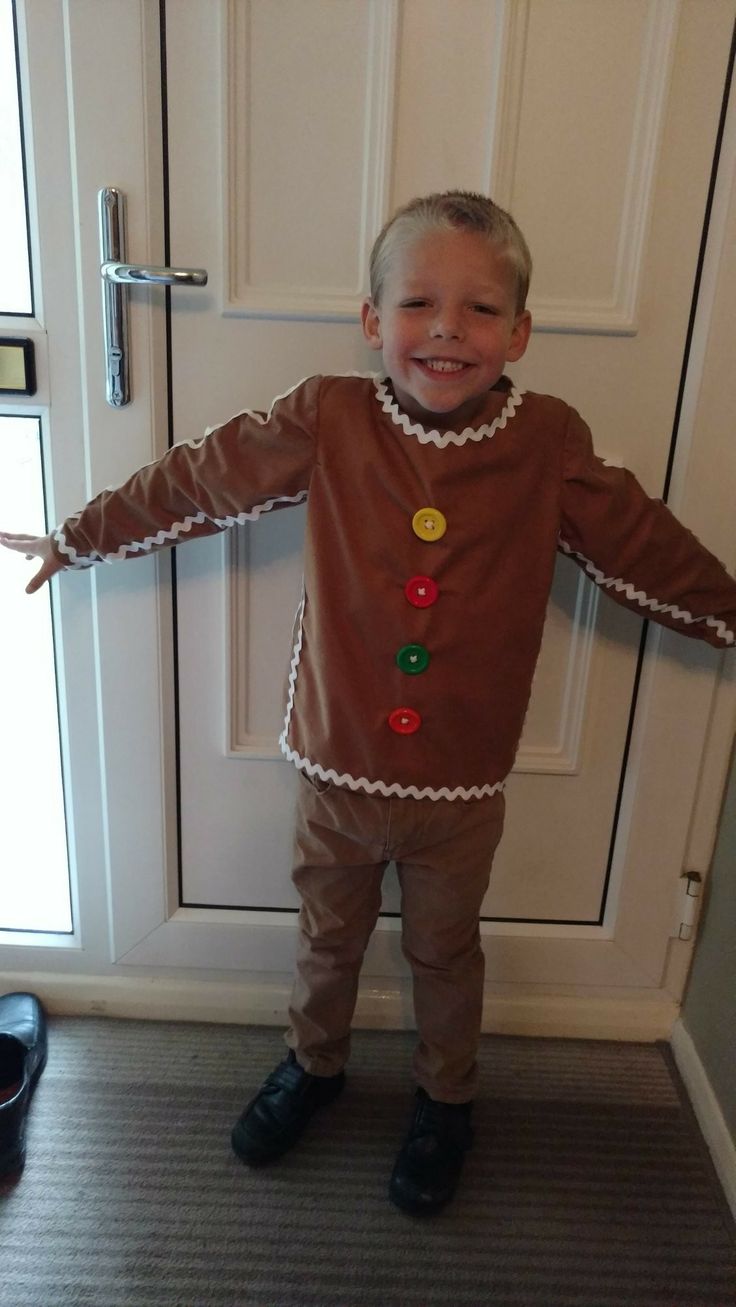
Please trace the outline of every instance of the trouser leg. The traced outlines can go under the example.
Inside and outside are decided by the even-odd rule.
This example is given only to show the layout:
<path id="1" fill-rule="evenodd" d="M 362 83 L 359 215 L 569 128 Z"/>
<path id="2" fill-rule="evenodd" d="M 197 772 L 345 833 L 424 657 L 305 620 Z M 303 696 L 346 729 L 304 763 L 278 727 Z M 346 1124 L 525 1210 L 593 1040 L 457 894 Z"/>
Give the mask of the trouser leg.
<path id="1" fill-rule="evenodd" d="M 356 1001 L 362 959 L 381 908 L 381 884 L 386 862 L 380 858 L 381 847 L 363 837 L 363 822 L 352 820 L 355 806 L 361 814 L 361 798 L 332 790 L 322 793 L 302 779 L 297 812 L 293 881 L 301 897 L 295 980 L 289 1008 L 290 1027 L 285 1041 L 295 1051 L 299 1064 L 313 1075 L 335 1076 L 346 1063 L 350 1046 L 350 1027 Z M 363 800 L 363 806 L 370 804 L 370 797 Z"/>
<path id="2" fill-rule="evenodd" d="M 503 828 L 503 794 L 471 804 L 455 805 L 447 837 L 407 854 L 398 865 L 402 893 L 403 949 L 413 973 L 414 1003 L 419 1039 L 414 1058 L 414 1074 L 419 1083 L 433 1099 L 453 1103 L 471 1101 L 478 1088 L 477 1050 L 481 1026 L 485 964 L 480 940 L 479 915 L 489 881 L 493 856 Z"/>

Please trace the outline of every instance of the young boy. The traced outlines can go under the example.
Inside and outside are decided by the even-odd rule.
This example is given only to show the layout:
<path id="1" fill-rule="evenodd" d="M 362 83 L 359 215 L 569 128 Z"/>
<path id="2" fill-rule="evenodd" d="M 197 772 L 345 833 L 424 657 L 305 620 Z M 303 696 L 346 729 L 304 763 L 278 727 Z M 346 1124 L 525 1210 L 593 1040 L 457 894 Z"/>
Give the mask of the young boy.
<path id="1" fill-rule="evenodd" d="M 248 1105 L 233 1130 L 233 1148 L 251 1166 L 276 1158 L 296 1141 L 314 1111 L 342 1091 L 361 961 L 379 912 L 381 877 L 390 859 L 397 863 L 402 894 L 403 948 L 412 970 L 418 1041 L 414 1062 L 418 1091 L 412 1123 L 390 1179 L 390 1197 L 405 1211 L 434 1212 L 452 1197 L 471 1138 L 470 1110 L 476 1089 L 484 968 L 478 920 L 503 822 L 503 788 L 521 735 L 557 553 L 570 555 L 614 599 L 677 630 L 725 648 L 736 641 L 736 584 L 717 560 L 624 470 L 607 467 L 594 455 L 588 429 L 574 410 L 553 397 L 519 392 L 504 375 L 504 366 L 524 355 L 532 325 L 525 307 L 531 264 L 523 237 L 511 217 L 480 195 L 456 191 L 411 202 L 386 225 L 372 250 L 370 298 L 362 306 L 363 331 L 370 348 L 383 351 L 385 377 L 311 377 L 277 400 L 268 415 L 245 412 L 199 440 L 177 445 L 118 489 L 104 492 L 45 539 L 0 535 L 2 543 L 44 560 L 27 591 L 33 592 L 61 567 L 84 567 L 196 538 L 309 498 L 304 573 L 281 748 L 299 771 L 294 880 L 301 897 L 297 974 L 290 1007 L 289 1052 Z"/>

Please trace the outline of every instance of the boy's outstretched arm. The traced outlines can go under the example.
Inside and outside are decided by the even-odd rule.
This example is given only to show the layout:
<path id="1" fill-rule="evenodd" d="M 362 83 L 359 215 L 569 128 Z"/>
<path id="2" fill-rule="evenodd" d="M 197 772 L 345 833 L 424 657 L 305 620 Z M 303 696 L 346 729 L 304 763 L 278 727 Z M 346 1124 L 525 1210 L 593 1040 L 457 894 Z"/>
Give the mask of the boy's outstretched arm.
<path id="1" fill-rule="evenodd" d="M 736 648 L 736 582 L 720 561 L 676 518 L 661 500 L 649 497 L 633 475 L 625 469 L 610 467 L 594 455 L 589 429 L 572 409 L 566 442 L 566 460 L 561 509 L 559 550 L 574 560 L 614 601 L 685 635 L 705 641 L 717 648 Z"/>
<path id="2" fill-rule="evenodd" d="M 257 519 L 262 513 L 298 504 L 306 500 L 315 458 L 320 378 L 314 376 L 277 399 L 268 414 L 246 410 L 220 427 L 210 430 L 204 437 L 174 445 L 163 456 L 135 472 L 124 484 L 98 493 L 80 512 L 71 515 L 45 538 L 0 533 L 0 545 L 43 559 L 41 567 L 27 588 L 29 594 L 39 589 L 55 572 L 67 568 L 87 568 L 98 563 L 145 555 L 181 542 L 220 532 L 235 524 Z"/>
<path id="3" fill-rule="evenodd" d="M 40 537 L 18 534 L 13 534 L 0 531 L 0 545 L 13 551 L 23 553 L 27 559 L 38 557 L 42 560 L 42 564 L 26 587 L 26 593 L 31 594 L 38 590 L 59 571 L 63 569 L 63 564 L 56 559 L 52 548 L 51 535 Z"/>

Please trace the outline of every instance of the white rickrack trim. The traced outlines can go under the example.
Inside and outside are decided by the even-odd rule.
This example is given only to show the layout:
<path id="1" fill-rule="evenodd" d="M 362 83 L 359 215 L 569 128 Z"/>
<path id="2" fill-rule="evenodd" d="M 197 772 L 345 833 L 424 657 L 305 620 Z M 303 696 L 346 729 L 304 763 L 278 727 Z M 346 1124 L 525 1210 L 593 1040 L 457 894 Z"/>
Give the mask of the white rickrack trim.
<path id="1" fill-rule="evenodd" d="M 172 524 L 170 529 L 145 538 L 142 542 L 134 542 L 121 546 L 119 550 L 105 555 L 94 552 L 86 557 L 69 545 L 60 527 L 52 532 L 60 552 L 70 559 L 68 569 L 88 568 L 100 562 L 115 562 L 130 554 L 149 551 L 156 545 L 163 545 L 169 540 L 173 541 L 196 525 L 207 520 L 206 515 L 201 512 Z M 309 493 L 305 490 L 294 496 L 278 496 L 257 505 L 249 512 L 218 519 L 211 519 L 216 526 L 221 529 L 255 520 L 263 513 L 272 509 L 278 504 L 297 504 L 304 501 Z M 240 416 L 248 416 L 260 425 L 266 425 L 270 419 L 276 403 L 288 396 L 310 378 L 304 378 L 273 399 L 266 415 L 251 409 L 240 410 L 230 421 Z M 201 448 L 208 436 L 227 423 L 220 423 L 207 427 L 203 436 L 175 443 L 172 448 L 184 446 L 194 449 Z M 159 461 L 155 459 L 137 470 L 141 471 Z M 374 373 L 362 374 L 345 374 L 373 377 Z M 108 490 L 117 490 L 119 485 L 107 487 Z"/>
<path id="2" fill-rule="evenodd" d="M 580 552 L 576 551 L 559 536 L 559 546 L 568 555 L 577 559 L 585 565 L 585 570 L 598 585 L 618 591 L 628 599 L 653 612 L 668 613 L 676 619 L 688 625 L 702 623 L 715 629 L 717 636 L 728 645 L 736 644 L 736 634 L 730 630 L 724 621 L 713 616 L 696 616 L 688 611 L 671 604 L 663 603 L 649 596 L 642 590 L 636 590 L 633 584 L 622 579 L 608 577 Z"/>
<path id="3" fill-rule="evenodd" d="M 428 798 L 432 800 L 479 799 L 490 796 L 504 789 L 505 781 L 482 786 L 433 789 L 429 787 L 422 788 L 378 781 L 370 781 L 364 777 L 355 777 L 348 773 L 338 773 L 333 769 L 326 769 L 297 753 L 288 743 L 287 738 L 293 710 L 297 675 L 303 640 L 303 621 L 306 602 L 304 589 L 294 620 L 298 625 L 290 667 L 288 685 L 289 689 L 283 729 L 278 742 L 283 755 L 298 768 L 311 776 L 317 776 L 323 781 L 353 790 L 390 797 Z"/>
<path id="4" fill-rule="evenodd" d="M 271 418 L 275 405 L 281 400 L 286 398 L 317 374 L 312 374 L 295 383 L 286 390 L 273 398 L 266 414 L 252 409 L 242 409 L 223 422 L 208 426 L 205 430 L 204 437 L 182 443 L 186 443 L 193 447 L 200 446 L 204 439 L 215 431 L 242 416 L 248 416 L 261 425 L 267 425 Z"/>
<path id="5" fill-rule="evenodd" d="M 203 512 L 188 516 L 182 521 L 174 522 L 168 530 L 161 529 L 154 535 L 120 546 L 118 550 L 106 554 L 94 553 L 86 556 L 80 555 L 74 547 L 68 544 L 60 527 L 52 533 L 60 551 L 70 558 L 69 568 L 89 567 L 99 562 L 111 563 L 123 559 L 128 555 L 149 551 L 156 546 L 163 546 L 169 541 L 175 543 L 181 535 L 189 531 L 194 526 L 209 520 L 219 529 L 223 530 L 232 526 L 256 520 L 263 513 L 269 511 L 279 504 L 298 504 L 306 500 L 309 491 L 305 490 L 293 496 L 276 496 L 248 511 L 222 518 L 210 518 Z"/>
<path id="6" fill-rule="evenodd" d="M 50 535 L 56 543 L 60 552 L 69 558 L 68 569 L 81 569 L 90 567 L 101 560 L 101 556 L 94 554 L 86 556 L 79 555 L 77 551 L 67 543 L 66 538 L 60 528 L 56 528 Z"/>
<path id="7" fill-rule="evenodd" d="M 285 742 L 290 723 L 294 700 L 297 672 L 302 645 L 303 617 L 306 599 L 305 591 L 303 584 L 301 599 L 294 620 L 294 624 L 298 624 L 297 631 L 289 674 L 289 691 L 282 734 L 279 739 L 279 744 L 283 752 L 287 747 Z"/>
<path id="8" fill-rule="evenodd" d="M 205 430 L 204 437 L 180 443 L 186 443 L 193 447 L 199 446 L 205 438 L 221 427 L 242 416 L 248 416 L 261 425 L 266 425 L 271 418 L 276 403 L 292 394 L 296 390 L 310 380 L 324 374 L 310 374 L 274 398 L 266 414 L 255 410 L 248 409 L 240 410 L 230 418 L 223 422 L 208 426 Z M 350 377 L 375 381 L 381 374 L 374 372 L 348 371 L 343 373 L 329 374 L 329 376 Z"/>
<path id="9" fill-rule="evenodd" d="M 284 756 L 299 769 L 326 782 L 330 782 L 339 787 L 348 788 L 355 792 L 361 791 L 370 794 L 379 794 L 385 797 L 406 797 L 418 799 L 426 798 L 432 800 L 479 799 L 490 796 L 504 789 L 505 785 L 503 781 L 482 786 L 433 789 L 429 787 L 403 786 L 397 783 L 388 783 L 381 781 L 371 781 L 363 777 L 354 777 L 348 773 L 338 773 L 333 769 L 327 769 L 307 759 L 288 746 L 282 733 L 279 742 Z"/>
<path id="10" fill-rule="evenodd" d="M 291 504 L 295 505 L 305 501 L 308 496 L 308 490 L 306 489 L 293 496 L 278 496 L 268 500 L 249 511 L 242 512 L 234 516 L 229 516 L 222 518 L 212 518 L 216 525 L 224 529 L 231 526 L 256 520 L 263 513 L 271 510 L 278 504 Z"/>
<path id="11" fill-rule="evenodd" d="M 443 449 L 451 444 L 462 446 L 469 440 L 478 441 L 492 437 L 497 430 L 502 430 L 506 425 L 507 421 L 515 415 L 515 410 L 521 405 L 524 392 L 513 386 L 509 392 L 507 402 L 501 413 L 492 423 L 483 425 L 477 428 L 467 427 L 461 432 L 448 431 L 442 434 L 436 429 L 428 430 L 419 423 L 413 423 L 407 414 L 403 413 L 388 388 L 388 377 L 375 376 L 374 381 L 377 398 L 381 404 L 383 411 L 389 415 L 394 423 L 402 428 L 407 435 L 415 435 L 421 444 L 432 443 Z"/>

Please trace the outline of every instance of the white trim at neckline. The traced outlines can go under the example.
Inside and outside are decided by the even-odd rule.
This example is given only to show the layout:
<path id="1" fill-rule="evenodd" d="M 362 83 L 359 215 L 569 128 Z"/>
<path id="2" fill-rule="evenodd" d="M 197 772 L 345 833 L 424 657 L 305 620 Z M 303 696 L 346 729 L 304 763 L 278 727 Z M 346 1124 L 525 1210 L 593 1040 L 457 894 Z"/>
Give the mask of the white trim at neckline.
<path id="1" fill-rule="evenodd" d="M 402 411 L 388 388 L 389 377 L 376 373 L 373 378 L 376 396 L 383 410 L 397 426 L 401 427 L 406 434 L 415 436 L 421 444 L 432 443 L 443 449 L 451 444 L 461 446 L 470 440 L 477 441 L 493 437 L 496 431 L 504 428 L 508 420 L 515 415 L 515 410 L 521 405 L 524 392 L 512 385 L 505 405 L 501 413 L 492 423 L 483 425 L 477 428 L 467 427 L 461 432 L 449 431 L 441 433 L 436 429 L 428 430 L 418 422 L 412 422 L 408 415 Z"/>

